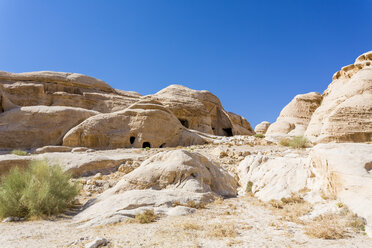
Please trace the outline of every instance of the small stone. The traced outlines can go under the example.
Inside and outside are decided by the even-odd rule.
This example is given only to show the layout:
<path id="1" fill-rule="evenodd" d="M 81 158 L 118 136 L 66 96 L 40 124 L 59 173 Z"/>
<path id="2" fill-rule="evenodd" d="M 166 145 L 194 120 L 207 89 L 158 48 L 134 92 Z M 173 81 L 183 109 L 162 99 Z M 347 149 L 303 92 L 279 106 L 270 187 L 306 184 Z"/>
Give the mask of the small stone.
<path id="1" fill-rule="evenodd" d="M 96 238 L 95 240 L 85 245 L 85 248 L 97 248 L 101 246 L 105 246 L 108 242 L 105 238 Z"/>

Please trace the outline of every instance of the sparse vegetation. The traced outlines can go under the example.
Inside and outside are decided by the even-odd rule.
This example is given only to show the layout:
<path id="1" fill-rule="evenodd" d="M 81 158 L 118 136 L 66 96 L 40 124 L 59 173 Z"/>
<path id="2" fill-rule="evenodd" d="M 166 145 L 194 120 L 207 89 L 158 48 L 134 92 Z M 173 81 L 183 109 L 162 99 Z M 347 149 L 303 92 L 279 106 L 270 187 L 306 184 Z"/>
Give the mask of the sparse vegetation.
<path id="1" fill-rule="evenodd" d="M 12 154 L 20 156 L 26 156 L 29 154 L 25 151 L 21 150 L 16 149 L 18 150 L 14 150 L 10 153 Z"/>
<path id="2" fill-rule="evenodd" d="M 311 237 L 325 239 L 340 239 L 344 238 L 349 237 L 348 233 L 345 227 L 339 220 L 339 216 L 338 216 L 334 214 L 325 214 L 327 215 L 322 215 L 317 217 L 305 227 L 305 234 L 306 234 Z"/>
<path id="3" fill-rule="evenodd" d="M 207 205 L 203 202 L 195 203 L 194 201 L 190 200 L 190 202 L 189 200 L 185 206 L 192 208 L 200 209 L 204 209 L 206 206 Z"/>
<path id="4" fill-rule="evenodd" d="M 9 216 L 20 217 L 39 217 L 48 216 L 60 213 L 64 211 L 79 192 L 77 184 L 70 182 L 71 175 L 64 172 L 60 166 L 56 165 L 49 165 L 46 160 L 32 161 L 28 169 L 23 170 L 16 168 L 12 169 L 8 174 L 2 177 L 0 188 L 0 218 L 4 218 Z"/>
<path id="5" fill-rule="evenodd" d="M 207 236 L 215 238 L 224 238 L 228 237 L 231 238 L 235 238 L 238 234 L 238 233 L 234 224 L 230 223 L 225 223 L 223 224 L 213 224 L 209 225 L 209 227 L 207 231 Z"/>
<path id="6" fill-rule="evenodd" d="M 290 139 L 288 138 L 284 138 L 280 140 L 280 145 L 284 146 L 288 146 L 295 149 L 304 148 L 305 148 L 308 146 L 309 142 L 310 141 L 306 138 L 302 136 L 295 136 Z"/>
<path id="7" fill-rule="evenodd" d="M 252 192 L 253 182 L 249 181 L 248 181 L 246 189 L 246 192 L 252 194 Z"/>
<path id="8" fill-rule="evenodd" d="M 138 214 L 135 216 L 135 220 L 142 224 L 146 224 L 148 223 L 155 222 L 157 218 L 157 216 L 154 212 L 153 210 L 146 210 L 142 213 Z"/>
<path id="9" fill-rule="evenodd" d="M 254 137 L 259 138 L 265 138 L 265 135 L 264 134 L 256 133 L 254 136 Z"/>

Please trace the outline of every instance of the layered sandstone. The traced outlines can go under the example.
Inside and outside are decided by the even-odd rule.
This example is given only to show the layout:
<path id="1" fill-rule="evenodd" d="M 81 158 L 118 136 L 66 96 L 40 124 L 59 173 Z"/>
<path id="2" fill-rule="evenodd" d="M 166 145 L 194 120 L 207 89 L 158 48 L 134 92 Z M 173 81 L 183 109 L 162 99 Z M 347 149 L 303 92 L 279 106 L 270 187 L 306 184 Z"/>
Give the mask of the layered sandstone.
<path id="1" fill-rule="evenodd" d="M 288 105 L 284 107 L 276 121 L 270 125 L 266 133 L 268 135 L 279 136 L 283 135 L 296 136 L 300 136 L 304 134 L 307 127 L 311 119 L 314 112 L 320 105 L 322 100 L 322 96 L 316 92 L 313 92 L 305 94 L 297 95 Z"/>
<path id="2" fill-rule="evenodd" d="M 372 50 L 358 57 L 354 64 L 344 67 L 333 76 L 333 80 L 326 90 L 323 94 L 323 100 L 321 106 L 315 111 L 306 131 L 305 134 L 312 142 L 327 142 L 331 141 L 344 142 L 362 142 L 371 141 L 372 135 Z"/>

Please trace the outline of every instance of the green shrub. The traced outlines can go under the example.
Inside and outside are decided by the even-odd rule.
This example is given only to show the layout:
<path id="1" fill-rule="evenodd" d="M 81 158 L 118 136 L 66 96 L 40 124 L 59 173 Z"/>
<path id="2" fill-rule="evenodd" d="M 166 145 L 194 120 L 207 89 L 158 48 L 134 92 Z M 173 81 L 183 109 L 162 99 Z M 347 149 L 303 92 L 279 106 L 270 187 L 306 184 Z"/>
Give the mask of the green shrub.
<path id="1" fill-rule="evenodd" d="M 254 136 L 254 137 L 259 138 L 265 138 L 265 135 L 264 134 L 256 133 Z"/>
<path id="2" fill-rule="evenodd" d="M 280 141 L 280 145 L 287 146 L 298 149 L 299 148 L 306 148 L 309 143 L 308 139 L 302 136 L 295 136 L 290 139 L 286 138 L 281 139 Z"/>
<path id="3" fill-rule="evenodd" d="M 20 156 L 25 156 L 29 154 L 25 151 L 21 150 L 14 150 L 10 153 L 12 154 Z"/>
<path id="4" fill-rule="evenodd" d="M 79 190 L 77 184 L 70 182 L 71 175 L 64 172 L 60 166 L 56 165 L 49 166 L 47 160 L 39 160 L 32 162 L 26 170 L 21 170 L 17 168 L 12 169 L 7 175 L 2 177 L 0 188 L 0 218 L 4 218 L 9 216 L 22 217 L 38 217 L 54 215 L 62 212 L 67 208 L 69 204 L 77 195 Z"/>

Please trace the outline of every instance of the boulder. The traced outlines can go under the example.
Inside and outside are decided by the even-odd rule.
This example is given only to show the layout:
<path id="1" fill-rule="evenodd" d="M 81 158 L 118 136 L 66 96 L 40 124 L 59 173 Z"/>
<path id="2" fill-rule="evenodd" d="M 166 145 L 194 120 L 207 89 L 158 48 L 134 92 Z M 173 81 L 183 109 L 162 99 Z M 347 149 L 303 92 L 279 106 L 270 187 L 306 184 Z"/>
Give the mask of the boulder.
<path id="1" fill-rule="evenodd" d="M 0 148 L 34 148 L 49 145 L 61 145 L 63 136 L 73 127 L 77 125 L 89 117 L 96 115 L 99 112 L 79 108 L 55 106 L 29 106 L 27 107 L 18 107 L 7 111 L 0 114 L 0 131 L 1 135 L 0 144 Z"/>
<path id="2" fill-rule="evenodd" d="M 155 213 L 169 214 L 174 215 L 178 210 L 172 209 L 177 205 L 186 205 L 191 202 L 194 204 L 211 201 L 216 196 L 236 196 L 236 191 L 237 183 L 234 178 L 217 165 L 210 161 L 205 157 L 199 154 L 181 150 L 174 150 L 157 154 L 142 163 L 138 168 L 126 175 L 112 188 L 103 193 L 91 202 L 87 203 L 84 210 L 74 218 L 78 222 L 84 223 L 83 226 L 99 225 L 118 222 L 128 218 L 132 218 L 146 209 L 153 209 Z"/>
<path id="3" fill-rule="evenodd" d="M 195 133 L 188 131 L 171 112 L 160 103 L 152 100 L 142 100 L 132 105 L 124 110 L 112 113 L 100 114 L 86 120 L 69 131 L 63 139 L 63 145 L 75 147 L 80 146 L 94 148 L 114 148 L 135 147 L 139 148 L 152 147 L 168 147 L 193 145 L 206 143 L 203 139 Z"/>
<path id="4" fill-rule="evenodd" d="M 372 236 L 372 193 L 371 189 L 372 183 L 372 144 L 360 144 L 346 143 L 340 144 L 330 143 L 328 144 L 320 144 L 314 147 L 310 154 L 313 177 L 319 189 L 321 189 L 325 195 L 337 197 L 340 201 L 348 206 L 351 211 L 366 219 L 368 225 L 365 231 L 369 231 L 369 235 Z"/>
<path id="5" fill-rule="evenodd" d="M 274 136 L 303 136 L 314 112 L 320 105 L 322 100 L 322 96 L 316 92 L 312 92 L 305 94 L 297 95 L 288 105 L 284 107 L 276 121 L 270 125 L 265 135 Z"/>
<path id="6" fill-rule="evenodd" d="M 341 142 L 364 142 L 371 141 L 372 133 L 372 51 L 358 57 L 354 64 L 344 67 L 333 76 L 333 80 L 326 90 L 323 94 L 323 100 L 321 105 L 314 113 L 305 134 L 312 142 L 328 142 L 332 141 Z"/>
<path id="7" fill-rule="evenodd" d="M 230 114 L 225 111 L 217 97 L 208 91 L 202 89 L 201 91 L 190 89 L 184 86 L 178 85 L 171 85 L 150 96 L 145 96 L 148 98 L 154 99 L 160 102 L 170 110 L 179 120 L 185 127 L 206 133 L 224 136 L 229 136 L 241 134 L 253 134 L 252 129 L 248 123 L 242 119 L 237 118 L 235 114 Z M 234 127 L 234 121 L 235 123 L 235 130 Z"/>
<path id="8" fill-rule="evenodd" d="M 254 130 L 256 133 L 261 134 L 265 134 L 270 125 L 270 123 L 266 121 L 264 121 L 256 125 L 255 129 Z"/>

